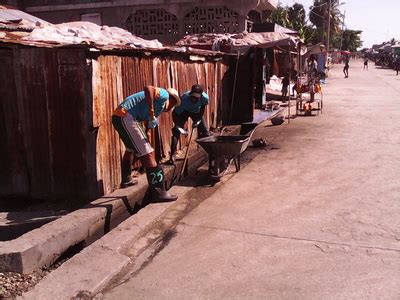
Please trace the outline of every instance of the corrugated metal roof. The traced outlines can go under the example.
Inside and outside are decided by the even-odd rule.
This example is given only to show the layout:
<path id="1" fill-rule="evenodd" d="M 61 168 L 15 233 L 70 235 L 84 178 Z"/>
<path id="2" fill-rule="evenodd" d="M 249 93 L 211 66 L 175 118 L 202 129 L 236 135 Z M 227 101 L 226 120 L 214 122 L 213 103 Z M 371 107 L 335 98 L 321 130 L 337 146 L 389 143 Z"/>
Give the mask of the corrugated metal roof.
<path id="1" fill-rule="evenodd" d="M 214 34 L 212 33 L 188 35 L 176 43 L 176 45 L 183 46 L 210 45 L 214 49 L 219 49 L 220 47 L 229 46 L 233 49 L 238 50 L 245 50 L 251 47 L 256 46 L 260 47 L 263 46 L 267 47 L 272 47 L 276 44 L 280 42 L 285 41 L 296 43 L 297 39 L 285 33 L 281 32 L 252 32 L 250 33 L 228 34 Z"/>
<path id="2" fill-rule="evenodd" d="M 2 43 L 12 45 L 21 45 L 45 48 L 57 48 L 62 47 L 77 48 L 86 48 L 90 51 L 97 52 L 119 53 L 123 52 L 134 53 L 142 53 L 150 55 L 155 55 L 167 52 L 172 53 L 176 53 L 177 55 L 188 56 L 190 60 L 202 60 L 202 58 L 206 58 L 217 59 L 224 56 L 231 55 L 226 53 L 215 51 L 204 50 L 187 47 L 181 47 L 175 46 L 156 49 L 135 49 L 128 46 L 116 45 L 110 44 L 106 45 L 88 44 L 80 44 L 76 45 L 65 43 L 55 43 L 39 41 L 29 41 L 22 39 L 29 34 L 26 32 L 20 32 L 14 31 L 12 32 L 0 30 L 0 44 Z"/>
<path id="3" fill-rule="evenodd" d="M 176 45 L 186 45 L 205 44 L 212 45 L 215 41 L 219 41 L 224 42 L 228 45 L 237 46 L 253 46 L 261 44 L 268 42 L 283 39 L 291 36 L 281 32 L 250 32 L 252 33 L 222 34 L 216 34 L 212 33 L 198 34 L 188 35 L 176 43 Z"/>
<path id="4" fill-rule="evenodd" d="M 0 43 L 4 43 L 47 48 L 66 47 L 85 47 L 89 49 L 111 51 L 133 51 L 153 53 L 169 51 L 186 55 L 192 55 L 191 60 L 201 59 L 194 56 L 213 57 L 221 57 L 224 53 L 213 51 L 195 49 L 188 47 L 180 47 L 176 46 L 170 47 L 165 47 L 156 40 L 150 41 L 137 37 L 126 31 L 118 27 L 99 26 L 95 24 L 87 22 L 73 22 L 54 25 L 47 23 L 38 27 L 27 20 L 15 20 L 15 22 L 7 21 L 9 23 L 2 23 L 0 20 Z M 0 9 L 0 12 L 10 11 L 10 9 Z M 20 16 L 30 15 L 21 12 Z M 8 18 L 5 12 L 2 17 Z"/>
<path id="5" fill-rule="evenodd" d="M 21 11 L 0 6 L 0 43 L 5 43 L 19 45 L 48 48 L 65 47 L 85 47 L 89 49 L 112 51 L 134 51 L 154 53 L 167 51 L 189 55 L 191 60 L 202 60 L 202 57 L 220 57 L 227 54 L 216 51 L 201 50 L 188 47 L 165 47 L 156 40 L 149 41 L 133 35 L 129 32 L 121 28 L 104 26 L 99 26 L 93 23 L 87 22 L 74 22 L 58 24 L 54 25 Z"/>
<path id="6" fill-rule="evenodd" d="M 293 35 L 298 35 L 298 31 L 284 27 L 278 24 L 275 24 L 275 32 L 279 32 Z"/>

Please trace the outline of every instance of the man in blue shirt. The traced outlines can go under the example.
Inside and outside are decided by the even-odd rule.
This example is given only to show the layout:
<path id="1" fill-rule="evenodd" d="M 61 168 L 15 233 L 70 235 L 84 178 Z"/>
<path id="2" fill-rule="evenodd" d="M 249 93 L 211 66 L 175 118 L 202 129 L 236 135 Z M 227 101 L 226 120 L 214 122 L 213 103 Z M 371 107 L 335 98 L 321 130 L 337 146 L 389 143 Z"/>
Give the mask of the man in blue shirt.
<path id="1" fill-rule="evenodd" d="M 172 114 L 173 120 L 175 127 L 172 129 L 171 154 L 169 163 L 173 163 L 175 153 L 177 149 L 178 139 L 179 141 L 180 132 L 176 127 L 184 128 L 185 124 L 190 116 L 194 124 L 195 123 L 200 120 L 201 121 L 197 128 L 198 132 L 198 138 L 209 136 L 209 132 L 205 125 L 204 116 L 205 109 L 209 102 L 209 97 L 203 90 L 203 86 L 196 84 L 192 86 L 191 90 L 181 95 L 181 104 L 175 107 Z"/>
<path id="2" fill-rule="evenodd" d="M 162 112 L 168 112 L 176 105 L 180 105 L 180 100 L 178 92 L 174 89 L 166 89 L 150 86 L 146 86 L 143 91 L 138 92 L 127 97 L 115 110 L 112 117 L 112 124 L 119 135 L 126 148 L 122 161 L 122 178 L 121 187 L 123 188 L 137 183 L 131 176 L 133 153 L 140 159 L 142 165 L 145 169 L 150 190 L 153 200 L 166 201 L 173 201 L 177 199 L 177 196 L 169 194 L 165 189 L 164 182 L 164 174 L 163 170 L 157 163 L 154 156 L 154 151 L 149 142 L 146 134 L 141 125 L 141 122 L 145 122 L 147 129 L 155 128 L 158 125 L 157 118 Z"/>

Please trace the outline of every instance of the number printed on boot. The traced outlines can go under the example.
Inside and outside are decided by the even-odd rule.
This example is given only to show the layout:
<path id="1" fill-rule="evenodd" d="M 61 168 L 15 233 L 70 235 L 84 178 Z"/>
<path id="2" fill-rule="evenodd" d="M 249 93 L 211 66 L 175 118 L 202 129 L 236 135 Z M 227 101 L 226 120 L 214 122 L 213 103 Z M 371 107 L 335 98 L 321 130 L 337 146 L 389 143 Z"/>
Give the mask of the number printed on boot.
<path id="1" fill-rule="evenodd" d="M 162 171 L 161 170 L 157 172 L 154 172 L 150 173 L 150 175 L 152 179 L 151 178 L 151 183 L 154 185 L 158 183 L 162 183 L 164 178 L 163 177 Z"/>

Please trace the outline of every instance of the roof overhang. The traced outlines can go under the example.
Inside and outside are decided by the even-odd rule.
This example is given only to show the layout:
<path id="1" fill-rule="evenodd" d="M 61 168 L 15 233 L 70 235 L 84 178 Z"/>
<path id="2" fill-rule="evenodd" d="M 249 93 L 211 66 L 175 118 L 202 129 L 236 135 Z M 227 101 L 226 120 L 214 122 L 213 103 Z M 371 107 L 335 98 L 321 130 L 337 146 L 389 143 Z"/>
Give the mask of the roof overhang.
<path id="1" fill-rule="evenodd" d="M 260 0 L 259 3 L 258 7 L 257 5 L 257 10 L 274 10 L 278 7 L 279 3 L 278 0 Z"/>

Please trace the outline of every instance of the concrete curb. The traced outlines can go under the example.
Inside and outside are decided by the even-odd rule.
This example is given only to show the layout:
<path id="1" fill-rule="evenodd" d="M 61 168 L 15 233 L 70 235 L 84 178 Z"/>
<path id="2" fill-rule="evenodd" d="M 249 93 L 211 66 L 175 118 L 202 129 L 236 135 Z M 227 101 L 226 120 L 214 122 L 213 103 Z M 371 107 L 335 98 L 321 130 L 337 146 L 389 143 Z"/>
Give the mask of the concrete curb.
<path id="1" fill-rule="evenodd" d="M 131 263 L 131 258 L 120 250 L 132 244 L 140 233 L 153 222 L 154 217 L 162 213 L 169 204 L 150 204 L 141 210 L 140 213 L 121 223 L 118 227 L 102 238 L 92 244 L 45 277 L 34 289 L 20 297 L 23 299 L 70 299 L 74 297 L 82 297 L 85 295 L 93 295 L 103 288 L 117 275 L 126 267 Z"/>
<path id="2" fill-rule="evenodd" d="M 28 274 L 43 267 L 49 266 L 69 248 L 80 243 L 84 243 L 88 245 L 94 242 L 133 214 L 135 206 L 141 203 L 145 195 L 147 188 L 147 182 L 145 176 L 140 176 L 138 179 L 139 183 L 132 187 L 118 190 L 94 201 L 82 208 L 66 215 L 52 222 L 46 224 L 41 227 L 31 231 L 14 240 L 4 242 L 0 242 L 0 271 L 6 271 Z M 195 171 L 207 158 L 206 152 L 202 151 L 193 152 L 188 161 L 188 170 L 189 174 Z M 164 167 L 167 178 L 172 176 L 173 168 Z"/>
<path id="3" fill-rule="evenodd" d="M 117 278 L 125 275 L 133 268 L 140 268 L 140 257 L 144 252 L 158 244 L 176 227 L 181 219 L 190 211 L 207 198 L 219 188 L 219 184 L 213 186 L 205 193 L 206 197 L 199 196 L 195 188 L 188 188 L 186 184 L 179 187 L 175 186 L 170 190 L 180 198 L 175 202 L 151 204 L 143 208 L 136 214 L 123 222 L 109 233 L 80 252 L 44 278 L 30 291 L 22 295 L 19 299 L 64 299 L 91 298 L 108 286 Z M 227 175 L 223 181 L 228 180 L 232 175 Z"/>
<path id="4" fill-rule="evenodd" d="M 54 211 L 18 211 L 16 212 L 4 212 L 0 213 L 0 241 L 8 241 L 19 237 L 26 233 L 44 225 L 59 218 L 66 213 L 58 213 Z"/>

